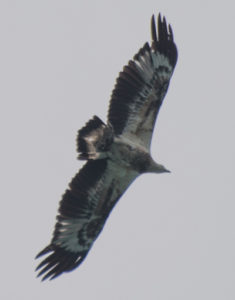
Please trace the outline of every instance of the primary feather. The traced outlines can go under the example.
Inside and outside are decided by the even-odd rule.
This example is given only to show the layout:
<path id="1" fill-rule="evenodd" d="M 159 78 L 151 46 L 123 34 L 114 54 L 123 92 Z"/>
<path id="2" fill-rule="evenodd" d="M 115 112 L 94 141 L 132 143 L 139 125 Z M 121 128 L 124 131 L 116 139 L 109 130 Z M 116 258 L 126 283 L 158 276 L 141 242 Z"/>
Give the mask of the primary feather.
<path id="1" fill-rule="evenodd" d="M 103 227 L 112 209 L 128 187 L 139 175 L 148 172 L 162 173 L 168 171 L 165 167 L 155 162 L 150 155 L 150 146 L 156 118 L 165 95 L 177 60 L 177 51 L 173 37 L 172 29 L 159 14 L 158 19 L 158 30 L 156 30 L 154 15 L 151 20 L 152 43 L 150 47 L 147 42 L 139 51 L 119 75 L 114 89 L 112 93 L 108 114 L 108 126 L 95 116 L 79 131 L 77 141 L 78 145 L 79 159 L 88 160 L 78 174 L 73 178 L 60 203 L 58 216 L 52 240 L 50 244 L 38 254 L 36 258 L 48 255 L 38 266 L 36 270 L 39 270 L 38 276 L 43 276 L 43 280 L 48 278 L 52 279 L 65 272 L 70 271 L 77 267 L 85 258 Z"/>

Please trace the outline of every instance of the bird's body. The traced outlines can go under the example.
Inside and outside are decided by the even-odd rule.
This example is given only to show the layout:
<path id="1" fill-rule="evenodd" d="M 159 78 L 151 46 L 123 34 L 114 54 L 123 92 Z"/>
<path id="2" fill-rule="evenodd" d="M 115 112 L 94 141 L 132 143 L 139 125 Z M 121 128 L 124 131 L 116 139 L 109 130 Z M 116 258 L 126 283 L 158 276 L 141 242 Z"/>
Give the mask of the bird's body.
<path id="1" fill-rule="evenodd" d="M 109 152 L 109 158 L 116 166 L 117 169 L 118 165 L 121 169 L 130 171 L 135 172 L 139 175 L 143 173 L 150 172 L 154 172 L 159 173 L 167 171 L 163 166 L 155 163 L 150 154 L 148 150 L 142 146 L 134 143 L 126 138 L 120 137 L 116 137 L 112 146 Z"/>
<path id="2" fill-rule="evenodd" d="M 108 115 L 107 125 L 95 116 L 78 132 L 77 147 L 79 159 L 88 160 L 78 174 L 73 178 L 61 200 L 52 242 L 36 256 L 39 257 L 50 252 L 50 255 L 40 263 L 36 270 L 41 269 L 39 276 L 44 274 L 43 279 L 54 278 L 64 272 L 72 270 L 83 261 L 95 240 L 101 231 L 112 209 L 131 183 L 141 174 L 149 172 L 158 173 L 169 172 L 164 166 L 155 162 L 150 155 L 150 148 L 153 131 L 157 115 L 169 85 L 169 82 L 177 60 L 177 51 L 173 39 L 171 27 L 166 25 L 166 20 L 159 15 L 158 22 L 158 37 L 156 33 L 154 18 L 152 18 L 152 43 L 151 47 L 146 43 L 123 70 L 120 74 L 112 94 Z"/>

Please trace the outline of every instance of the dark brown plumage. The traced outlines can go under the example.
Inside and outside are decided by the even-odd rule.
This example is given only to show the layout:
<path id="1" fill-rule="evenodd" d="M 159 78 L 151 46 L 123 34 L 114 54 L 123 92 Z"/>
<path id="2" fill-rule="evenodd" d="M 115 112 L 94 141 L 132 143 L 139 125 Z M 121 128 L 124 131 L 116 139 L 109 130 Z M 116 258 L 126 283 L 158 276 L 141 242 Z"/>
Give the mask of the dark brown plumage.
<path id="1" fill-rule="evenodd" d="M 150 146 L 154 127 L 157 116 L 167 90 L 177 59 L 177 51 L 174 41 L 171 26 L 166 24 L 166 20 L 158 15 L 158 30 L 156 31 L 154 16 L 151 21 L 152 42 L 151 47 L 146 43 L 120 73 L 112 93 L 108 113 L 107 125 L 95 115 L 79 132 L 77 140 L 77 149 L 79 153 L 79 159 L 88 160 L 78 174 L 73 178 L 61 200 L 54 232 L 51 243 L 37 255 L 36 259 L 44 255 L 48 255 L 38 266 L 36 270 L 39 270 L 38 276 L 43 275 L 43 280 L 48 278 L 52 279 L 65 272 L 72 270 L 81 264 L 101 231 L 112 209 L 128 187 L 139 175 L 148 172 L 160 173 L 169 172 L 165 167 L 155 162 L 150 155 Z"/>

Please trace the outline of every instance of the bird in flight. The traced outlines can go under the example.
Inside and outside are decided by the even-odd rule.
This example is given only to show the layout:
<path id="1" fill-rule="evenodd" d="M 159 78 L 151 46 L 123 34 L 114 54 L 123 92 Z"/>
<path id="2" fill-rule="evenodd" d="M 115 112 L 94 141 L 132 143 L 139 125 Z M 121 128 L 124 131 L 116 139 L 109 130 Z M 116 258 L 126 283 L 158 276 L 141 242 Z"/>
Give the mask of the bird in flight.
<path id="1" fill-rule="evenodd" d="M 155 122 L 166 92 L 177 61 L 177 50 L 174 40 L 171 26 L 167 24 L 166 19 L 159 14 L 156 28 L 154 15 L 151 20 L 151 34 L 152 38 L 151 47 L 147 42 L 127 64 L 119 75 L 112 93 L 108 112 L 107 125 L 99 117 L 95 116 L 87 122 L 83 128 L 78 131 L 77 144 L 78 158 L 87 161 L 80 171 L 71 181 L 60 202 L 56 223 L 51 243 L 38 254 L 36 258 L 46 255 L 48 256 L 37 266 L 38 276 L 42 276 L 42 280 L 55 278 L 64 272 L 71 271 L 82 263 L 102 229 L 112 209 L 131 183 L 140 175 L 147 172 L 160 173 L 169 172 L 164 166 L 154 161 L 150 154 L 150 148 Z"/>

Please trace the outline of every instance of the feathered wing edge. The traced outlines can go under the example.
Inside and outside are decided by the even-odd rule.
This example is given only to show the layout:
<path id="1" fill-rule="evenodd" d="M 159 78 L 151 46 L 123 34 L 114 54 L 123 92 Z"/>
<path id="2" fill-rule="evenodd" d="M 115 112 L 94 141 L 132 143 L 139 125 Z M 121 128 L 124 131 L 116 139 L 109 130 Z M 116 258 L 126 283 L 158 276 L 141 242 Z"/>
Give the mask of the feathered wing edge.
<path id="1" fill-rule="evenodd" d="M 59 206 L 59 213 L 55 227 L 52 240 L 48 246 L 38 253 L 36 259 L 47 254 L 49 255 L 37 266 L 36 271 L 40 271 L 38 277 L 44 274 L 42 280 L 55 278 L 64 272 L 70 271 L 79 266 L 89 252 L 90 248 L 85 251 L 72 252 L 62 245 L 58 245 L 57 243 L 60 239 L 61 232 L 67 232 L 67 239 L 71 239 L 70 231 L 72 230 L 62 223 L 65 221 L 65 224 L 68 220 L 75 219 L 79 220 L 80 218 L 89 220 L 89 219 L 93 212 L 92 208 L 96 203 L 89 203 L 88 198 L 91 193 L 91 189 L 94 189 L 97 183 L 102 177 L 107 167 L 107 160 L 103 159 L 98 160 L 91 160 L 87 162 L 79 172 L 72 180 L 63 196 Z M 75 231 L 74 235 L 78 234 Z"/>
<path id="2" fill-rule="evenodd" d="M 83 261 L 90 249 L 86 251 L 72 252 L 65 248 L 59 246 L 55 243 L 60 225 L 60 221 L 64 218 L 79 218 L 80 214 L 89 214 L 86 209 L 87 192 L 87 188 L 95 183 L 100 177 L 106 166 L 106 160 L 101 159 L 96 161 L 90 161 L 80 170 L 79 174 L 75 176 L 70 185 L 70 187 L 66 192 L 61 201 L 56 225 L 53 238 L 51 244 L 42 250 L 36 257 L 36 259 L 46 254 L 50 254 L 38 266 L 36 270 L 41 270 L 37 276 L 45 275 L 42 280 L 49 278 L 52 279 L 58 276 L 64 272 L 70 271 L 77 267 Z M 112 115 L 113 102 L 110 108 L 109 115 L 110 122 L 116 134 L 120 134 L 125 125 L 128 112 L 126 104 L 131 101 L 145 83 L 145 79 L 139 71 L 135 62 L 130 61 L 128 66 L 125 66 L 122 75 L 117 83 L 117 86 L 121 84 L 120 88 L 116 92 L 114 91 L 113 95 L 119 102 L 123 99 L 121 111 L 120 108 L 120 103 L 117 103 L 118 107 L 118 119 L 116 113 Z M 158 22 L 158 36 L 157 34 L 153 15 L 151 23 L 152 33 L 152 44 L 151 49 L 156 49 L 167 57 L 173 69 L 177 60 L 177 52 L 176 47 L 173 41 L 173 35 L 170 25 L 167 30 L 165 18 L 162 21 L 159 13 Z M 140 60 L 147 52 L 150 62 L 152 58 L 149 45 L 146 43 L 145 45 L 133 59 Z M 140 62 L 141 67 L 143 72 L 146 65 Z M 83 147 L 81 147 L 80 151 L 83 152 Z"/>
<path id="3" fill-rule="evenodd" d="M 135 134 L 135 140 L 139 139 L 141 144 L 147 147 L 150 145 L 152 133 L 156 118 L 169 84 L 169 81 L 177 61 L 177 49 L 174 42 L 173 33 L 170 25 L 167 26 L 165 16 L 162 20 L 160 13 L 158 19 L 158 29 L 156 32 L 155 19 L 152 15 L 151 24 L 151 31 L 152 41 L 151 48 L 147 42 L 126 66 L 125 66 L 117 79 L 116 84 L 112 92 L 108 115 L 108 121 L 112 125 L 115 134 L 128 134 L 128 131 Z M 146 135 L 145 126 L 150 133 Z"/>
<path id="4" fill-rule="evenodd" d="M 155 17 L 156 16 L 152 15 L 151 22 L 151 32 L 152 42 L 151 46 L 154 50 L 159 52 L 164 55 L 168 58 L 171 65 L 174 68 L 176 64 L 178 56 L 177 51 L 176 44 L 175 46 L 174 40 L 173 31 L 170 24 L 167 25 L 166 19 L 164 16 L 162 20 L 162 18 L 160 13 L 159 12 L 158 19 L 158 32 L 157 34 L 156 27 Z"/>
<path id="5" fill-rule="evenodd" d="M 39 258 L 44 255 L 48 255 L 38 266 L 36 271 L 39 271 L 38 276 L 43 276 L 41 280 L 49 279 L 53 279 L 65 272 L 71 271 L 80 265 L 87 255 L 96 239 L 102 230 L 105 223 L 110 213 L 118 200 L 139 174 L 138 172 L 124 169 L 120 166 L 106 159 L 100 159 L 96 160 L 89 160 L 72 180 L 61 201 L 59 207 L 57 219 L 51 243 L 38 254 L 35 258 Z"/>
<path id="6" fill-rule="evenodd" d="M 40 271 L 37 276 L 38 277 L 39 277 L 44 274 L 46 274 L 42 277 L 42 281 L 43 281 L 49 278 L 51 280 L 57 277 L 63 273 L 63 272 L 67 272 L 71 271 L 80 265 L 85 258 L 88 253 L 88 251 L 83 252 L 79 253 L 74 253 L 60 247 L 51 244 L 45 248 L 40 252 L 38 254 L 35 259 L 39 258 L 44 255 L 49 254 L 51 254 L 45 259 L 37 266 L 36 271 L 40 270 Z"/>

